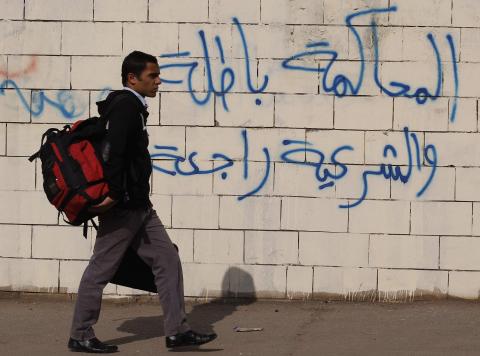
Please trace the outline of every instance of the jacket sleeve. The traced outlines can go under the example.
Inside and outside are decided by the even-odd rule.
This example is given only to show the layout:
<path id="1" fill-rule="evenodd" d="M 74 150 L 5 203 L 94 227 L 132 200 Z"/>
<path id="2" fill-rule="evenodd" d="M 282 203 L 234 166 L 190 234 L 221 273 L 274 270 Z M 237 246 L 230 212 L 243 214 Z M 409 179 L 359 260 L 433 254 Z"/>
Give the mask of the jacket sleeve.
<path id="1" fill-rule="evenodd" d="M 127 166 L 127 159 L 128 137 L 132 134 L 134 126 L 134 121 L 139 114 L 130 100 L 126 99 L 116 104 L 108 116 L 108 129 L 106 137 L 106 149 L 107 151 L 105 165 L 105 177 L 109 187 L 109 192 L 108 196 L 114 200 L 122 200 L 125 194 L 124 179 Z"/>

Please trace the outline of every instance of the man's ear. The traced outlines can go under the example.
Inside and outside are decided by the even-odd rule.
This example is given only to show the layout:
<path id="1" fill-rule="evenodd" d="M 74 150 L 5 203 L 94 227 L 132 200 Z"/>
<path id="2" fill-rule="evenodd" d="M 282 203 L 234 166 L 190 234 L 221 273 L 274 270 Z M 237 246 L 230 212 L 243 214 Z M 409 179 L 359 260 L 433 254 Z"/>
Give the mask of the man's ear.
<path id="1" fill-rule="evenodd" d="M 127 78 L 127 82 L 131 84 L 136 84 L 138 80 L 134 73 L 128 73 Z"/>

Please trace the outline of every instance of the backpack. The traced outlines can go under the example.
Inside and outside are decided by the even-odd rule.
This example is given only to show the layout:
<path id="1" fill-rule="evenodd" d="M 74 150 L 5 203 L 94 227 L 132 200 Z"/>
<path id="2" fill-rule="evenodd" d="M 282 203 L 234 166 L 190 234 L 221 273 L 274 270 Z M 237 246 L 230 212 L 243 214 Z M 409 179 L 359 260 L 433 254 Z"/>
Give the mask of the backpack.
<path id="1" fill-rule="evenodd" d="M 108 196 L 109 188 L 104 175 L 104 163 L 107 159 L 108 150 L 105 140 L 108 127 L 108 115 L 116 104 L 127 96 L 123 94 L 115 97 L 109 105 L 104 115 L 76 121 L 72 126 L 66 124 L 63 129 L 50 128 L 42 135 L 40 149 L 29 158 L 30 162 L 40 157 L 41 162 L 44 190 L 48 199 L 64 217 L 64 221 L 73 226 L 84 225 L 84 237 L 87 235 L 88 220 L 91 220 L 96 229 L 96 225 L 92 219 L 98 214 L 87 211 L 92 206 L 100 203 Z"/>

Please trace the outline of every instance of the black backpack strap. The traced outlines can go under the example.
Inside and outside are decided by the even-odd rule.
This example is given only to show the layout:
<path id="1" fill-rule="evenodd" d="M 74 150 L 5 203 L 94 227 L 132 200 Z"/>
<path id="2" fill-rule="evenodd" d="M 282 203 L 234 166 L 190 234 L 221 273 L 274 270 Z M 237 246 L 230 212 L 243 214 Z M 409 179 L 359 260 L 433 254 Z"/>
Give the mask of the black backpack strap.
<path id="1" fill-rule="evenodd" d="M 42 147 L 47 136 L 55 132 L 59 132 L 60 130 L 56 128 L 50 128 L 42 135 L 41 142 L 39 150 L 29 157 L 28 160 L 31 162 L 37 158 L 39 156 L 41 148 Z M 66 129 L 65 127 L 64 129 Z"/>
<path id="2" fill-rule="evenodd" d="M 83 235 L 85 239 L 87 239 L 88 233 L 88 221 L 87 219 L 83 224 Z M 91 221 L 94 228 L 94 229 L 98 231 L 98 226 L 93 219 L 88 220 L 90 221 Z"/>

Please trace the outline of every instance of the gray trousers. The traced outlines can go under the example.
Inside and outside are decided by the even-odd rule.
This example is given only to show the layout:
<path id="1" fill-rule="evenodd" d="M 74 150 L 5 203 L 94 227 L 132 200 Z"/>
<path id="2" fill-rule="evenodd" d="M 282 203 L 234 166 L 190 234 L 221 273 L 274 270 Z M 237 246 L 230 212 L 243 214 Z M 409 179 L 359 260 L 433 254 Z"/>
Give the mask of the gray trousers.
<path id="1" fill-rule="evenodd" d="M 85 340 L 95 337 L 92 326 L 97 322 L 100 312 L 103 290 L 106 285 L 113 277 L 127 248 L 131 245 L 138 254 L 152 269 L 161 305 L 163 310 L 165 335 L 170 336 L 190 329 L 186 321 L 183 286 L 183 274 L 179 256 L 154 209 L 150 208 L 133 210 L 127 210 L 114 207 L 103 214 L 99 215 L 99 227 L 93 253 L 83 275 L 79 286 L 71 330 L 71 338 L 78 340 Z"/>

